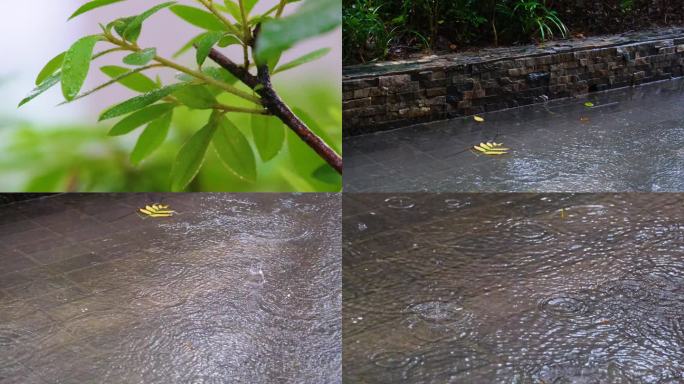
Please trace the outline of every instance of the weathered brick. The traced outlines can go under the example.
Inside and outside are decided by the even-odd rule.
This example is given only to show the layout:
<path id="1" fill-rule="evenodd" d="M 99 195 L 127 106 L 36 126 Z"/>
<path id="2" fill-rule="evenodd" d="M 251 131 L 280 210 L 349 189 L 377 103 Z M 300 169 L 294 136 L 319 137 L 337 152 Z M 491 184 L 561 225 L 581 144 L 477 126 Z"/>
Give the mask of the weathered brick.
<path id="1" fill-rule="evenodd" d="M 581 95 L 591 92 L 677 76 L 684 75 L 684 38 L 630 44 L 603 48 L 592 46 L 572 52 L 560 52 L 538 56 L 532 51 L 529 57 L 509 58 L 502 56 L 501 60 L 474 61 L 472 56 L 462 62 L 450 56 L 448 60 L 441 58 L 434 59 L 443 61 L 443 67 L 436 66 L 437 61 L 427 63 L 415 63 L 415 69 L 410 71 L 410 64 L 402 67 L 402 73 L 373 76 L 370 72 L 359 79 L 356 71 L 355 78 L 345 79 L 343 83 L 343 114 L 345 135 L 349 132 L 360 132 L 369 127 L 388 127 L 450 116 L 494 110 L 538 102 L 542 94 L 552 98 Z M 550 76 L 543 81 L 528 82 L 529 73 L 546 73 Z"/>
<path id="2" fill-rule="evenodd" d="M 353 92 L 353 98 L 356 99 L 366 98 L 370 96 L 370 88 L 365 88 L 361 89 L 358 89 Z"/>

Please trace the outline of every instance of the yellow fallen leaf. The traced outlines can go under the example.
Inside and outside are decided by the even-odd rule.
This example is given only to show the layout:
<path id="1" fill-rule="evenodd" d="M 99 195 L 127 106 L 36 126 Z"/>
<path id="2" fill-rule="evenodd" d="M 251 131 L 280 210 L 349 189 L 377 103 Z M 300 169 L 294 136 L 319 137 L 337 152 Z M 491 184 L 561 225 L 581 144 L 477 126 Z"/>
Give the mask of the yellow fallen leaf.
<path id="1" fill-rule="evenodd" d="M 168 217 L 173 216 L 176 212 L 172 210 L 168 210 L 169 206 L 160 204 L 153 204 L 151 206 L 146 204 L 145 208 L 140 208 L 139 211 L 140 212 L 147 216 L 155 218 Z"/>
<path id="2" fill-rule="evenodd" d="M 478 145 L 472 146 L 474 150 L 480 153 L 493 156 L 506 154 L 511 149 L 503 147 L 503 143 L 488 142 L 486 143 L 481 143 Z"/>
<path id="3" fill-rule="evenodd" d="M 163 217 L 171 217 L 174 215 L 172 214 L 167 214 L 157 213 L 153 213 L 155 214 L 150 214 L 149 216 L 154 218 Z"/>
<path id="4" fill-rule="evenodd" d="M 589 118 L 587 117 L 580 117 L 580 122 L 585 123 L 589 122 Z"/>
<path id="5" fill-rule="evenodd" d="M 476 122 L 483 122 L 486 120 L 483 117 L 475 115 L 474 117 L 473 117 Z"/>
<path id="6" fill-rule="evenodd" d="M 594 104 L 593 103 L 588 101 L 589 102 L 585 102 L 584 105 L 584 106 L 589 107 L 594 107 Z"/>

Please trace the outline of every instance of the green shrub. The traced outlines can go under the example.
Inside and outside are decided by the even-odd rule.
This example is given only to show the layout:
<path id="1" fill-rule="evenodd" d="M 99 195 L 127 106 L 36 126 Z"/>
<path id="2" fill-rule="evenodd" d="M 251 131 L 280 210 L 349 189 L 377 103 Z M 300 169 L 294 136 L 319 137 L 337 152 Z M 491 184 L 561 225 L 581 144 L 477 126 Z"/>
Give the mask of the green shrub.
<path id="1" fill-rule="evenodd" d="M 386 56 L 389 45 L 389 36 L 384 23 L 378 12 L 381 6 L 374 6 L 371 0 L 356 0 L 352 2 L 346 2 L 343 11 L 343 29 L 345 33 L 343 49 L 345 62 L 365 62 L 377 58 L 382 58 Z"/>
<path id="2" fill-rule="evenodd" d="M 139 14 L 118 18 L 99 25 L 102 32 L 80 38 L 65 51 L 49 61 L 37 76 L 35 89 L 21 102 L 20 107 L 59 83 L 66 103 L 73 102 L 118 83 L 138 93 L 135 97 L 120 102 L 102 112 L 99 121 L 119 119 L 109 132 L 109 136 L 123 136 L 142 130 L 128 159 L 130 166 L 137 167 L 159 150 L 172 135 L 175 115 L 188 110 L 198 110 L 207 112 L 203 122 L 194 127 L 191 135 L 178 147 L 171 168 L 168 186 L 173 191 L 184 191 L 193 183 L 208 156 L 215 154 L 223 161 L 226 177 L 234 177 L 258 190 L 260 168 L 274 159 L 287 147 L 295 153 L 307 146 L 314 159 L 306 158 L 306 163 L 318 166 L 307 176 L 312 179 L 332 181 L 337 186 L 341 185 L 342 160 L 339 154 L 339 142 L 335 143 L 302 111 L 310 106 L 286 104 L 275 88 L 271 79 L 288 70 L 319 58 L 331 50 L 324 47 L 286 63 L 280 63 L 281 55 L 303 40 L 329 32 L 339 27 L 342 18 L 338 0 L 281 0 L 274 6 L 258 15 L 254 10 L 259 0 L 198 0 L 194 6 L 178 4 L 174 1 L 148 1 L 151 8 Z M 178 54 L 193 51 L 195 60 L 190 66 L 160 55 L 154 46 L 139 45 L 147 20 L 159 13 L 170 11 L 187 24 L 198 28 L 203 32 L 183 44 L 179 41 Z M 120 65 L 99 68 L 112 79 L 97 87 L 81 92 L 95 59 L 118 52 L 125 54 Z M 131 0 L 90 0 L 75 11 L 70 19 L 99 8 Z M 176 72 L 175 80 L 165 84 L 160 79 L 149 76 L 149 72 L 160 70 Z M 216 48 L 240 47 L 240 58 L 229 58 Z M 236 123 L 243 116 L 250 117 L 248 133 Z M 283 10 L 295 3 L 302 3 L 292 14 L 285 15 Z"/>
<path id="3" fill-rule="evenodd" d="M 515 20 L 521 24 L 522 32 L 526 35 L 541 38 L 542 41 L 545 41 L 547 37 L 554 37 L 554 30 L 558 31 L 562 37 L 568 36 L 568 29 L 558 16 L 556 12 L 546 7 L 545 4 L 536 0 L 517 0 L 512 11 Z"/>
<path id="4" fill-rule="evenodd" d="M 356 0 L 345 2 L 344 17 L 344 35 L 345 63 L 353 63 L 387 58 L 397 51 L 411 52 L 426 48 L 434 50 L 454 49 L 474 44 L 480 45 L 506 43 L 526 42 L 536 39 L 545 40 L 556 35 L 565 37 L 568 33 L 568 29 L 555 11 L 542 0 Z"/>

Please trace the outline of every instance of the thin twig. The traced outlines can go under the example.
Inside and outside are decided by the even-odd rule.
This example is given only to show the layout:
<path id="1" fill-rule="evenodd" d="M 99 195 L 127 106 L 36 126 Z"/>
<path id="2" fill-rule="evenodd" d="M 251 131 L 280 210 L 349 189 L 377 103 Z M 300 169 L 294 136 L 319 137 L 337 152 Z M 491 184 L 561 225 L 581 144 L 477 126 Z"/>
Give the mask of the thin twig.
<path id="1" fill-rule="evenodd" d="M 280 0 L 280 2 L 278 5 L 276 16 L 277 18 L 281 17 L 284 10 L 285 6 L 287 2 L 286 0 Z"/>
<path id="2" fill-rule="evenodd" d="M 179 71 L 192 76 L 205 82 L 208 84 L 216 86 L 227 92 L 244 99 L 252 102 L 258 105 L 261 104 L 259 98 L 247 92 L 241 90 L 231 85 L 215 79 L 202 72 L 183 66 L 177 63 L 157 55 L 153 59 L 162 65 Z M 128 42 L 117 38 L 110 34 L 105 34 L 104 36 L 109 42 L 122 48 L 134 52 L 138 52 L 142 50 L 137 44 Z"/>
<path id="3" fill-rule="evenodd" d="M 219 103 L 214 106 L 214 109 L 220 110 L 226 112 L 232 112 L 243 113 L 254 114 L 269 115 L 269 111 L 265 109 L 250 108 L 238 107 L 231 106 Z"/>
<path id="4" fill-rule="evenodd" d="M 251 35 L 251 31 L 249 26 L 249 22 L 244 0 L 238 0 L 242 19 L 243 33 L 243 47 L 244 67 L 247 68 L 249 67 L 249 46 L 251 43 L 252 36 Z"/>
<path id="5" fill-rule="evenodd" d="M 207 0 L 199 0 L 205 7 L 221 21 L 223 22 L 230 31 L 239 36 L 241 35 L 239 29 L 234 25 L 219 11 L 214 6 L 211 1 Z"/>
<path id="6" fill-rule="evenodd" d="M 261 96 L 262 105 L 273 115 L 277 117 L 293 131 L 333 168 L 341 174 L 343 170 L 343 165 L 342 158 L 319 137 L 299 118 L 290 109 L 279 96 L 272 86 L 268 66 L 258 66 L 258 77 L 253 75 L 246 69 L 236 64 L 229 58 L 224 55 L 217 50 L 212 48 L 208 56 L 220 66 L 228 71 Z"/>

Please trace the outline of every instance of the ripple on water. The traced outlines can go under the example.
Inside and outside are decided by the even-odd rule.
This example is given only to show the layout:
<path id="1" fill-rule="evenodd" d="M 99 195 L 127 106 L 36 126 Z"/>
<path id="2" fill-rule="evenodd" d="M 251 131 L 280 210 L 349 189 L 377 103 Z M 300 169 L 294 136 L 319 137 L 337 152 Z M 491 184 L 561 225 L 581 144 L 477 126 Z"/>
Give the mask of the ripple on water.
<path id="1" fill-rule="evenodd" d="M 630 278 L 623 279 L 610 281 L 604 284 L 600 289 L 604 291 L 607 296 L 612 300 L 618 300 L 622 302 L 627 301 L 631 305 L 634 301 L 638 302 L 648 300 L 653 296 L 649 286 L 644 281 Z"/>
<path id="2" fill-rule="evenodd" d="M 438 383 L 497 382 L 538 383 L 681 383 L 684 370 L 684 263 L 681 259 L 684 236 L 679 222 L 681 199 L 650 196 L 641 197 L 572 195 L 564 199 L 554 196 L 538 204 L 539 197 L 507 198 L 514 203 L 506 206 L 492 197 L 493 203 L 467 209 L 472 221 L 444 216 L 420 226 L 412 224 L 410 210 L 404 226 L 392 227 L 395 234 L 405 230 L 419 246 L 397 250 L 395 244 L 401 236 L 383 238 L 375 243 L 349 244 L 352 253 L 360 249 L 364 254 L 345 266 L 345 342 L 360 352 L 347 355 L 351 381 Z M 490 364 L 480 368 L 481 359 L 469 366 L 463 357 L 475 342 L 489 349 L 473 351 L 474 358 L 484 355 Z M 450 208 L 442 197 L 434 206 L 440 213 Z M 421 201 L 419 214 L 428 216 L 432 206 Z M 637 201 L 655 200 L 647 210 Z M 453 289 L 457 295 L 449 296 L 446 289 Z M 558 208 L 566 207 L 562 219 Z M 518 382 L 511 379 L 521 371 Z M 443 289 L 438 294 L 428 288 Z M 385 209 L 384 215 L 397 214 Z M 446 355 L 455 350 L 456 358 Z"/>
<path id="3" fill-rule="evenodd" d="M 472 313 L 467 310 L 456 301 L 434 300 L 429 300 L 411 304 L 406 310 L 407 316 L 402 320 L 402 324 L 408 328 L 408 333 L 414 338 L 423 342 L 436 342 L 442 340 L 457 340 L 467 338 L 472 336 L 475 325 L 475 319 Z"/>
<path id="4" fill-rule="evenodd" d="M 598 297 L 597 293 L 591 290 L 586 290 L 575 292 L 560 292 L 541 299 L 538 303 L 537 307 L 540 313 L 551 319 L 582 325 L 592 326 L 598 324 L 601 319 L 601 314 L 599 310 Z"/>
<path id="5" fill-rule="evenodd" d="M 83 339 L 91 348 L 101 351 L 110 351 L 115 350 L 120 351 L 126 348 L 129 332 L 141 324 L 141 317 L 132 310 L 119 309 L 108 309 L 88 310 L 65 321 L 63 325 L 66 331 L 78 338 Z"/>
<path id="6" fill-rule="evenodd" d="M 536 157 L 526 157 L 520 156 L 506 163 L 506 171 L 503 176 L 508 180 L 515 180 L 516 183 L 529 184 L 534 184 L 553 180 L 559 176 L 559 171 L 549 167 L 549 159 L 545 158 L 541 159 Z M 521 190 L 525 190 L 525 187 L 517 187 Z"/>
<path id="7" fill-rule="evenodd" d="M 504 232 L 505 238 L 512 237 L 513 241 L 520 242 L 527 246 L 538 244 L 544 242 L 554 241 L 558 236 L 554 228 L 532 220 L 526 219 L 519 220 L 507 220 L 501 223 L 496 226 L 497 230 Z"/>
<path id="8" fill-rule="evenodd" d="M 408 309 L 411 313 L 418 315 L 423 320 L 430 323 L 441 324 L 454 323 L 463 320 L 464 308 L 460 305 L 454 302 L 442 301 L 428 301 L 411 305 Z"/>
<path id="9" fill-rule="evenodd" d="M 382 351 L 374 354 L 369 358 L 373 364 L 383 368 L 394 369 L 399 369 L 405 367 L 410 364 L 414 360 L 407 353 L 399 351 Z"/>
<path id="10" fill-rule="evenodd" d="M 0 325 L 0 357 L 0 375 L 2 372 L 2 368 L 8 367 L 17 363 L 25 360 L 31 356 L 35 348 L 34 344 L 37 340 L 37 334 L 31 331 L 9 324 Z"/>
<path id="11" fill-rule="evenodd" d="M 590 383 L 630 384 L 635 383 L 634 378 L 624 373 L 616 364 L 609 363 L 601 366 L 586 365 L 578 366 L 560 365 L 543 366 L 534 370 L 532 377 L 534 382 L 561 384 Z"/>
<path id="12" fill-rule="evenodd" d="M 472 200 L 471 198 L 467 196 L 463 196 L 463 197 L 456 199 L 453 198 L 449 199 L 445 199 L 444 202 L 448 210 L 457 210 L 468 207 L 472 204 Z"/>
<path id="13" fill-rule="evenodd" d="M 288 242 L 308 239 L 314 235 L 313 229 L 303 225 L 298 225 L 298 219 L 282 215 L 274 215 L 254 220 L 252 223 L 253 228 L 239 232 L 238 238 L 249 241 L 265 241 L 271 243 Z"/>
<path id="14" fill-rule="evenodd" d="M 190 291 L 178 286 L 172 282 L 165 285 L 160 285 L 148 287 L 141 287 L 138 292 L 138 296 L 148 301 L 158 308 L 169 308 L 183 305 L 192 295 L 194 293 Z"/>
<path id="15" fill-rule="evenodd" d="M 289 290 L 284 291 L 271 289 L 268 289 L 255 294 L 260 309 L 263 313 L 280 318 L 302 321 L 314 321 L 323 319 L 329 317 L 331 308 L 327 308 L 324 304 L 334 302 L 338 294 L 331 291 L 326 292 L 324 297 L 320 292 L 314 293 L 312 298 L 308 296 L 310 292 L 306 290 L 293 291 Z"/>
<path id="16" fill-rule="evenodd" d="M 487 366 L 491 363 L 484 352 L 468 345 L 456 343 L 443 344 L 439 343 L 438 344 L 422 346 L 424 350 L 415 356 L 416 362 L 402 368 L 404 381 L 415 383 L 458 383 L 463 382 L 465 373 Z"/>
<path id="17" fill-rule="evenodd" d="M 416 204 L 414 200 L 410 197 L 404 196 L 395 196 L 384 199 L 385 203 L 387 207 L 395 209 L 408 209 L 413 208 Z"/>

